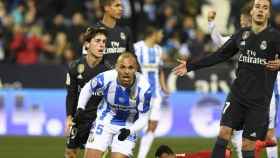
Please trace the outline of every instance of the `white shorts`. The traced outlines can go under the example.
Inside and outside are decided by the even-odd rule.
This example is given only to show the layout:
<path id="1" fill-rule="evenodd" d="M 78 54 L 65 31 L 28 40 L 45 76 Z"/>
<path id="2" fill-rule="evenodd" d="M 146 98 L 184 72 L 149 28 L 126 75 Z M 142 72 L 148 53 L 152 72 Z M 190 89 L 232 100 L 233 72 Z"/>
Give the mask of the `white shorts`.
<path id="1" fill-rule="evenodd" d="M 129 157 L 132 156 L 133 152 L 133 148 L 135 147 L 136 139 L 136 135 L 134 134 L 129 136 L 126 140 L 122 141 L 119 141 L 118 138 L 119 130 L 125 126 L 114 125 L 110 124 L 105 124 L 101 121 L 97 121 L 95 127 L 91 129 L 91 134 L 90 132 L 89 138 L 86 144 L 86 148 L 99 150 L 105 152 L 109 146 L 111 147 L 111 151 L 113 152 L 117 152 L 125 155 Z M 93 138 L 95 139 L 90 139 Z"/>
<path id="2" fill-rule="evenodd" d="M 277 109 L 279 102 L 279 95 L 275 95 L 275 93 L 273 92 L 270 104 L 269 117 L 269 129 L 271 129 L 276 128 L 277 120 L 278 122 L 277 117 L 277 111 L 278 107 Z"/>
<path id="3" fill-rule="evenodd" d="M 158 97 L 152 97 L 151 100 L 151 104 L 150 102 L 151 108 L 151 110 L 149 120 L 155 121 L 159 121 L 160 117 L 161 103 L 162 100 L 160 95 L 156 96 Z"/>

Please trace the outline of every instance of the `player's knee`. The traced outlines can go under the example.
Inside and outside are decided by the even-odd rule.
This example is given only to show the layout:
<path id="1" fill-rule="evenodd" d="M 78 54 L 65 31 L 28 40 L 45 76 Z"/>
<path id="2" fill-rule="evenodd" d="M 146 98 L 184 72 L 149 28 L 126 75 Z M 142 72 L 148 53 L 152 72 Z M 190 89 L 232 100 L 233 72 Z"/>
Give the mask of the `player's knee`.
<path id="1" fill-rule="evenodd" d="M 78 151 L 74 149 L 73 150 L 71 149 L 66 149 L 65 152 L 65 158 L 77 158 L 77 155 Z"/>
<path id="2" fill-rule="evenodd" d="M 243 137 L 242 144 L 242 150 L 246 151 L 250 151 L 254 150 L 255 146 L 255 141 L 244 138 Z"/>
<path id="3" fill-rule="evenodd" d="M 275 141 L 276 139 L 275 133 L 274 129 L 269 129 L 266 136 L 266 140 L 271 141 Z"/>
<path id="4" fill-rule="evenodd" d="M 148 125 L 148 131 L 155 132 L 155 131 L 157 127 L 158 122 L 156 121 L 150 121 Z"/>
<path id="5" fill-rule="evenodd" d="M 229 140 L 232 134 L 232 129 L 231 128 L 222 126 L 220 129 L 219 133 L 219 137 L 226 140 Z"/>

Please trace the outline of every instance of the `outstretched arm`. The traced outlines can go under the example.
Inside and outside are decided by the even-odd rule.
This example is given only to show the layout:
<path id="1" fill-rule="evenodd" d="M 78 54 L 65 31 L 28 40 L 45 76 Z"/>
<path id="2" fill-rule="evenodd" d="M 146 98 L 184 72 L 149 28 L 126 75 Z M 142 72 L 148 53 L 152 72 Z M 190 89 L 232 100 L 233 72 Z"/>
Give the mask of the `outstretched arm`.
<path id="1" fill-rule="evenodd" d="M 237 53 L 239 49 L 238 48 L 235 41 L 238 34 L 237 32 L 236 34 L 231 37 L 224 45 L 215 52 L 208 56 L 194 63 L 190 63 L 186 60 L 178 60 L 178 61 L 180 64 L 172 70 L 174 71 L 176 75 L 183 76 L 186 72 L 193 71 L 206 67 L 208 67 L 222 62 L 228 59 Z"/>

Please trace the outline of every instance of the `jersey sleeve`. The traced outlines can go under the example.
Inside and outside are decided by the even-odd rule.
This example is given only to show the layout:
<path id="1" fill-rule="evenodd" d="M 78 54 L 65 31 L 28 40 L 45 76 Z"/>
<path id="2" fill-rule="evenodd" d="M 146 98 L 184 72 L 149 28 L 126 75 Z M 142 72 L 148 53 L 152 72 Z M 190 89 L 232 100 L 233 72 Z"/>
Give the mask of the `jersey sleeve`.
<path id="1" fill-rule="evenodd" d="M 211 66 L 222 62 L 230 58 L 235 55 L 238 51 L 239 49 L 236 43 L 236 41 L 240 33 L 240 32 L 235 33 L 237 34 L 232 35 L 230 39 L 221 47 L 215 52 L 208 56 L 194 63 L 188 63 L 187 66 L 187 71 L 192 71 L 197 70 L 202 68 Z"/>
<path id="2" fill-rule="evenodd" d="M 78 104 L 77 109 L 85 109 L 88 101 L 94 93 L 99 93 L 100 90 L 103 90 L 104 82 L 104 77 L 103 73 L 101 74 L 100 74 L 86 83 L 84 87 L 82 89 L 78 100 Z"/>
<path id="3" fill-rule="evenodd" d="M 213 42 L 217 48 L 221 47 L 222 45 L 226 43 L 227 39 L 228 41 L 230 37 L 228 36 L 224 37 L 218 32 L 214 23 L 215 22 L 209 22 L 208 25 L 208 29 L 211 35 L 211 38 Z"/>
<path id="4" fill-rule="evenodd" d="M 78 88 L 77 79 L 75 73 L 75 63 L 72 63 L 70 67 L 68 72 L 66 76 L 66 87 L 67 91 L 66 98 L 66 112 L 67 116 L 74 116 L 76 107 L 77 106 L 78 96 Z"/>

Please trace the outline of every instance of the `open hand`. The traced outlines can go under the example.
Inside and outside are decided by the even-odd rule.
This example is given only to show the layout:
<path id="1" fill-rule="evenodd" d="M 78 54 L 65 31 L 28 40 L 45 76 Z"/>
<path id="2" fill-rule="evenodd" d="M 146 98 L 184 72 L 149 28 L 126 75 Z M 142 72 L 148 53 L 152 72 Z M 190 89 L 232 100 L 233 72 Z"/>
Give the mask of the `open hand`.
<path id="1" fill-rule="evenodd" d="M 187 72 L 187 68 L 186 67 L 187 61 L 185 60 L 177 59 L 177 60 L 180 64 L 177 66 L 172 70 L 176 75 L 181 76 L 185 75 Z"/>
<path id="2" fill-rule="evenodd" d="M 274 60 L 267 61 L 269 62 L 265 65 L 268 70 L 272 71 L 276 71 L 280 69 L 280 59 L 277 58 Z"/>

